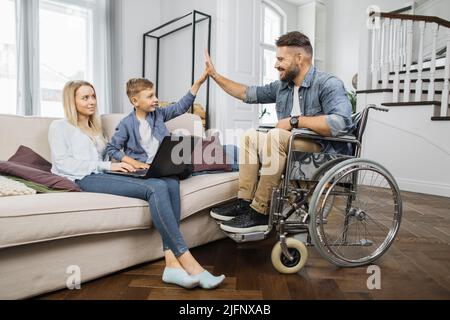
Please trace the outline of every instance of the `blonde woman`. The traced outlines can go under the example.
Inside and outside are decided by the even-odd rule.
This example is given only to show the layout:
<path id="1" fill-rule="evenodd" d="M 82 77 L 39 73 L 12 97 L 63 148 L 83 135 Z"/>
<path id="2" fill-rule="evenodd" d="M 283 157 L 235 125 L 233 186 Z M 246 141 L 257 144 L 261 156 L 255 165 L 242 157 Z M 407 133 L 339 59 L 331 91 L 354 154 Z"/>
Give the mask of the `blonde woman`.
<path id="1" fill-rule="evenodd" d="M 105 193 L 142 199 L 148 201 L 153 223 L 161 235 L 164 247 L 166 266 L 163 275 L 163 282 L 176 284 L 185 288 L 192 288 L 198 286 L 207 289 L 215 288 L 223 282 L 224 276 L 215 277 L 203 268 L 190 253 L 179 228 L 180 216 L 180 202 L 179 181 L 173 178 L 153 179 L 140 179 L 122 176 L 104 174 L 104 170 L 123 171 L 135 171 L 134 167 L 126 163 L 112 163 L 105 160 L 106 148 L 106 141 L 103 136 L 100 122 L 96 116 L 97 100 L 94 87 L 89 82 L 79 81 L 69 81 L 63 90 L 65 119 L 53 121 L 49 130 L 49 139 L 52 157 L 52 172 L 70 179 L 79 185 L 82 190 L 86 192 Z"/>

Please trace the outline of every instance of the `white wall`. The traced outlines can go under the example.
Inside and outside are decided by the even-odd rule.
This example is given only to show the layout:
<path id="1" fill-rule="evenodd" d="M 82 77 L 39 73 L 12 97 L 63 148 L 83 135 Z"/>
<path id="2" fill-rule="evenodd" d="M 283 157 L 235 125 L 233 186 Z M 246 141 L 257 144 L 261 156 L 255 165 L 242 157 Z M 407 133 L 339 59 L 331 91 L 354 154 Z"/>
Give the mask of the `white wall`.
<path id="1" fill-rule="evenodd" d="M 297 19 L 297 7 L 294 5 L 288 2 L 280 0 L 270 0 L 277 5 L 283 10 L 287 17 L 287 32 L 294 31 L 300 31 L 298 30 Z"/>
<path id="2" fill-rule="evenodd" d="M 367 17 L 366 10 L 371 5 L 375 5 L 379 6 L 382 12 L 392 11 L 399 8 L 403 7 L 406 1 L 404 0 L 323 0 L 327 8 L 327 23 L 326 66 L 325 71 L 332 73 L 342 80 L 348 90 L 353 90 L 352 83 L 352 78 L 358 71 L 360 38 L 361 32 L 365 32 L 364 28 Z"/>
<path id="3" fill-rule="evenodd" d="M 430 121 L 433 110 L 431 106 L 414 106 L 412 107 L 399 107 L 391 108 L 389 113 L 371 111 L 365 136 L 362 156 L 368 159 L 375 160 L 387 168 L 394 176 L 401 190 L 444 196 L 450 197 L 450 171 L 448 167 L 450 160 L 450 145 L 447 139 L 450 133 L 450 128 L 445 121 Z"/>
<path id="4" fill-rule="evenodd" d="M 166 37 L 161 40 L 160 82 L 159 99 L 166 101 L 176 101 L 184 95 L 190 88 L 192 79 L 192 26 Z M 162 1 L 161 12 L 161 24 L 189 13 L 195 10 L 212 16 L 211 39 L 212 56 L 215 57 L 216 39 L 216 12 L 217 10 L 216 1 L 208 0 L 195 0 L 191 1 L 179 0 L 172 0 L 168 1 Z M 195 65 L 195 78 L 196 80 L 204 69 L 204 56 L 203 52 L 207 47 L 208 25 L 208 21 L 206 20 L 196 24 Z M 199 92 L 196 102 L 206 106 L 206 83 Z M 189 16 L 179 26 L 191 23 L 193 17 Z M 210 99 L 210 109 L 213 109 L 213 96 Z M 215 85 L 211 84 L 211 95 Z M 203 17 L 197 14 L 197 21 Z"/>
<path id="5" fill-rule="evenodd" d="M 132 107 L 126 95 L 125 86 L 128 79 L 142 76 L 142 44 L 143 34 L 160 24 L 160 20 L 161 0 L 111 0 L 115 2 L 115 11 L 113 15 L 116 19 L 114 28 L 116 32 L 114 46 L 118 53 L 114 59 L 116 66 L 113 65 L 115 76 L 113 92 L 115 105 L 112 110 L 126 113 L 131 111 Z"/>
<path id="6" fill-rule="evenodd" d="M 446 0 L 430 0 L 422 2 L 416 7 L 415 14 L 422 15 L 433 16 L 437 16 L 446 20 L 450 20 L 450 1 Z"/>
<path id="7" fill-rule="evenodd" d="M 217 52 L 217 29 L 218 19 L 223 19 L 217 16 L 219 10 L 218 6 L 219 0 L 111 0 L 116 2 L 114 15 L 117 32 L 115 38 L 115 49 L 119 52 L 115 59 L 117 66 L 115 81 L 115 87 L 121 91 L 115 93 L 115 106 L 113 110 L 128 112 L 131 108 L 123 88 L 128 78 L 141 76 L 142 62 L 142 34 L 166 22 L 195 10 L 203 12 L 212 16 L 211 51 L 212 59 L 216 62 L 230 53 L 226 52 Z M 160 74 L 159 97 L 161 101 L 176 101 L 187 92 L 191 85 L 192 44 L 191 28 L 187 28 L 161 40 Z M 204 67 L 203 50 L 207 45 L 207 21 L 197 24 L 197 32 L 195 72 L 195 78 L 199 76 Z M 297 30 L 297 15 L 296 6 L 281 0 L 271 0 L 285 12 L 288 18 L 287 25 L 287 31 Z M 147 65 L 146 77 L 153 81 L 156 81 L 156 58 L 152 53 L 156 51 L 156 41 L 148 40 Z M 217 123 L 216 115 L 217 85 L 211 81 L 210 92 L 210 113 L 212 126 Z M 205 106 L 206 100 L 205 85 L 201 90 L 196 101 Z M 191 18 L 185 18 L 184 22 L 189 23 Z M 218 70 L 226 75 L 228 70 Z M 251 85 L 258 83 L 247 83 Z M 259 42 L 259 38 L 254 40 Z M 240 36 L 237 32 L 236 37 Z"/>

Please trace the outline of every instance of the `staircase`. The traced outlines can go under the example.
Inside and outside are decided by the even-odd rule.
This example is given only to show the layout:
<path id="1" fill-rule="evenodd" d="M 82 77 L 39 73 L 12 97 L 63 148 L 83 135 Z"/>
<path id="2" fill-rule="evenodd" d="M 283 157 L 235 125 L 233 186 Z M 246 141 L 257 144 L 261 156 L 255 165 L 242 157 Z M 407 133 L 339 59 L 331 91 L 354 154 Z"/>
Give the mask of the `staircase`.
<path id="1" fill-rule="evenodd" d="M 358 74 L 358 111 L 370 104 L 382 105 L 389 108 L 389 113 L 371 113 L 363 144 L 362 157 L 374 160 L 384 165 L 391 171 L 402 190 L 445 196 L 450 198 L 450 172 L 449 168 L 450 158 L 450 116 L 449 93 L 450 63 L 450 22 L 437 17 L 394 13 L 378 13 L 369 15 L 371 23 L 361 37 L 360 62 Z"/>
<path id="2" fill-rule="evenodd" d="M 430 117 L 432 121 L 450 121 L 449 91 L 450 65 L 450 22 L 436 17 L 391 13 L 371 14 L 372 29 L 370 33 L 368 70 L 366 74 L 365 89 L 357 91 L 358 95 L 367 94 L 369 102 L 378 103 L 388 107 L 405 106 L 430 106 Z"/>

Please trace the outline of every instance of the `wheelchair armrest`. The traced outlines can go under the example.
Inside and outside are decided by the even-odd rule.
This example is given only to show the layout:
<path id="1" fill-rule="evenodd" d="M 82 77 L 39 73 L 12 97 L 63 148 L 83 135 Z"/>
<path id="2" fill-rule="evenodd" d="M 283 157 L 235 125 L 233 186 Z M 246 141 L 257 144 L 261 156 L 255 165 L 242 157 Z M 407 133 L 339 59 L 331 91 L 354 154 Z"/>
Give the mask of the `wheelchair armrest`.
<path id="1" fill-rule="evenodd" d="M 320 135 L 317 133 L 309 129 L 303 128 L 299 129 L 295 129 L 292 131 L 294 138 L 296 137 L 311 138 L 309 139 L 321 140 L 337 142 L 345 142 L 350 143 L 357 144 L 359 145 L 360 143 L 354 135 L 350 134 L 341 134 L 335 137 L 327 137 Z"/>

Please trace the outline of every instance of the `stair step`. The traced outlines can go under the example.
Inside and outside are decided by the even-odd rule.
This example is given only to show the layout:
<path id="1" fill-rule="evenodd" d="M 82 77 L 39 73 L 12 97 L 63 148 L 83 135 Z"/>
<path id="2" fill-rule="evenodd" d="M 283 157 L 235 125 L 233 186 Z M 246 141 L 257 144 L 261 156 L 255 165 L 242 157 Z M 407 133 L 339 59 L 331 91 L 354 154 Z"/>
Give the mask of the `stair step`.
<path id="1" fill-rule="evenodd" d="M 436 70 L 444 70 L 445 68 L 445 66 L 439 66 L 434 69 Z M 431 68 L 429 67 L 422 69 L 422 72 L 426 72 L 431 71 Z M 410 73 L 416 73 L 419 71 L 416 69 L 412 69 L 414 70 L 410 70 Z M 399 74 L 406 74 L 406 70 L 402 70 L 404 71 L 400 71 Z M 395 72 L 390 72 L 389 75 L 395 75 Z"/>
<path id="2" fill-rule="evenodd" d="M 426 105 L 441 106 L 441 102 L 435 101 L 423 101 L 419 102 L 407 102 L 389 103 L 383 103 L 380 105 L 388 107 L 405 106 L 421 106 Z M 450 109 L 450 105 L 449 103 L 449 107 Z"/>
<path id="3" fill-rule="evenodd" d="M 356 91 L 357 94 L 365 94 L 376 93 L 389 92 L 393 92 L 393 89 L 389 88 L 385 88 L 387 89 L 376 89 L 364 90 Z M 443 91 L 439 90 L 435 90 L 435 95 L 441 95 Z M 410 92 L 410 94 L 415 94 L 416 92 L 416 90 L 415 89 L 411 89 Z M 428 94 L 428 90 L 422 90 L 422 94 Z M 404 93 L 405 90 L 403 89 L 399 89 L 399 90 L 400 93 Z"/>
<path id="4" fill-rule="evenodd" d="M 434 121 L 450 121 L 450 116 L 439 116 L 435 117 L 432 117 L 431 120 Z"/>
<path id="5" fill-rule="evenodd" d="M 443 78 L 438 78 L 433 80 L 435 81 L 433 82 L 445 82 L 445 79 Z M 422 82 L 430 83 L 430 79 L 422 79 Z M 410 82 L 413 83 L 417 82 L 419 80 L 417 79 L 411 79 Z M 389 84 L 393 84 L 394 82 L 394 80 L 389 80 L 388 82 Z M 405 83 L 405 81 L 406 80 L 402 79 L 398 82 L 403 83 Z M 384 83 L 380 79 L 378 83 L 380 84 Z"/>

